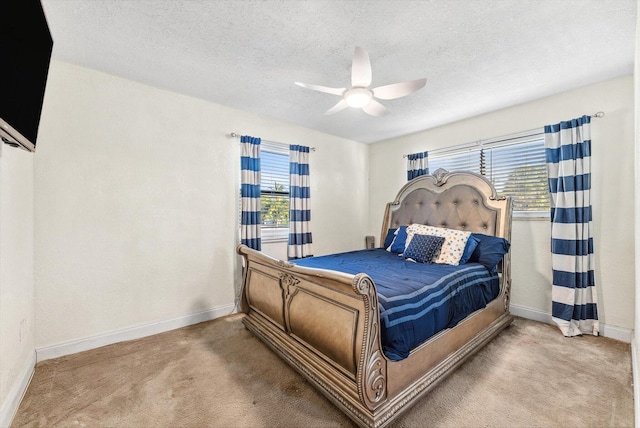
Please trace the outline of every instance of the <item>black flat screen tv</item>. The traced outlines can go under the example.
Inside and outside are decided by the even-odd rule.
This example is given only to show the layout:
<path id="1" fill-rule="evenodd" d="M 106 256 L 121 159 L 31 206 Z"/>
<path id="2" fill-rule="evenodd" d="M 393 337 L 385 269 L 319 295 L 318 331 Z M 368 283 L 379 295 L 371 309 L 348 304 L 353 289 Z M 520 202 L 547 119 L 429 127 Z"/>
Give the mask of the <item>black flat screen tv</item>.
<path id="1" fill-rule="evenodd" d="M 7 144 L 30 151 L 35 151 L 39 125 L 53 42 L 40 0 L 0 0 L 0 138 Z"/>

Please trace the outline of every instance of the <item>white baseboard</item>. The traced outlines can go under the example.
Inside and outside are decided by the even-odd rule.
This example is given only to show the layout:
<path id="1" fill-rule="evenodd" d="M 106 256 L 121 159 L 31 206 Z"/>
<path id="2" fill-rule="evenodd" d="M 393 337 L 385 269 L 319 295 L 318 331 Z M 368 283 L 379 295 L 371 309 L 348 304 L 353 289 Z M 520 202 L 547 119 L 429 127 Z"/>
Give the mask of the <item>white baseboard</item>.
<path id="1" fill-rule="evenodd" d="M 21 374 L 18 380 L 11 389 L 8 394 L 0 409 L 0 428 L 8 428 L 10 425 L 27 390 L 29 384 L 33 376 L 36 363 L 36 355 L 33 351 L 30 358 L 25 363 L 22 369 Z"/>
<path id="2" fill-rule="evenodd" d="M 523 306 L 511 304 L 510 307 L 510 311 L 513 315 L 549 324 L 553 324 L 552 315 L 549 313 L 535 309 L 529 308 Z M 599 325 L 599 335 L 628 343 L 631 343 L 633 335 L 632 329 L 624 328 L 610 325 L 600 322 Z"/>
<path id="3" fill-rule="evenodd" d="M 632 377 L 634 396 L 634 406 L 635 422 L 634 426 L 639 427 L 640 425 L 640 378 L 639 380 L 640 372 L 640 368 L 639 366 L 637 342 L 635 339 L 632 339 L 631 344 L 632 367 L 632 371 L 633 379 Z"/>
<path id="4" fill-rule="evenodd" d="M 633 330 L 631 329 L 623 328 L 602 323 L 600 323 L 600 335 L 613 339 L 628 343 L 631 343 L 633 336 Z"/>
<path id="5" fill-rule="evenodd" d="M 550 313 L 548 313 L 534 309 L 518 305 L 510 304 L 510 313 L 513 315 L 524 318 L 549 324 L 553 324 L 552 317 Z"/>
<path id="6" fill-rule="evenodd" d="M 37 362 L 92 349 L 124 341 L 133 340 L 210 320 L 231 314 L 236 312 L 236 305 L 232 304 L 228 304 L 197 313 L 166 320 L 159 321 L 93 336 L 44 347 L 36 349 Z"/>

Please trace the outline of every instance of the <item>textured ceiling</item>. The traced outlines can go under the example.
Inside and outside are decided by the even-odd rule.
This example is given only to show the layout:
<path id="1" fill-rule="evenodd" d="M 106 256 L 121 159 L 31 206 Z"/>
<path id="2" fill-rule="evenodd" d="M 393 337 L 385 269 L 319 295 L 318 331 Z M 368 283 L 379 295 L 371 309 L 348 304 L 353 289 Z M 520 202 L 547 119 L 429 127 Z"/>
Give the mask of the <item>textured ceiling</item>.
<path id="1" fill-rule="evenodd" d="M 246 111 L 361 142 L 370 143 L 418 131 L 633 72 L 636 11 L 636 0 L 433 0 L 429 1 L 245 0 L 225 1 L 133 0 L 42 0 L 54 41 L 54 58 Z M 385 117 L 372 117 L 357 109 L 347 109 L 333 116 L 323 114 L 340 99 L 334 95 L 315 92 L 294 85 L 295 81 L 337 87 L 349 87 L 351 62 L 355 45 L 365 48 L 371 59 L 374 86 L 427 77 L 426 87 L 408 97 L 382 102 L 391 112 Z"/>

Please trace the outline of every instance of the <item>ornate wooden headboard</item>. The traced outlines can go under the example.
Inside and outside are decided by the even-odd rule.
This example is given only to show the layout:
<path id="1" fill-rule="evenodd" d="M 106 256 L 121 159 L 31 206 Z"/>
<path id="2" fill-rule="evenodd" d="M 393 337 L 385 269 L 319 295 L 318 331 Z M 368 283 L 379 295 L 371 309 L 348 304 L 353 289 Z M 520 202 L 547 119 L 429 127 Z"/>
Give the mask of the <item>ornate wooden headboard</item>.
<path id="1" fill-rule="evenodd" d="M 393 202 L 387 204 L 382 227 L 380 243 L 384 241 L 388 229 L 416 223 L 499 236 L 510 240 L 511 198 L 500 198 L 492 184 L 483 176 L 469 172 L 448 172 L 440 168 L 432 174 L 418 177 L 409 182 L 401 189 Z"/>

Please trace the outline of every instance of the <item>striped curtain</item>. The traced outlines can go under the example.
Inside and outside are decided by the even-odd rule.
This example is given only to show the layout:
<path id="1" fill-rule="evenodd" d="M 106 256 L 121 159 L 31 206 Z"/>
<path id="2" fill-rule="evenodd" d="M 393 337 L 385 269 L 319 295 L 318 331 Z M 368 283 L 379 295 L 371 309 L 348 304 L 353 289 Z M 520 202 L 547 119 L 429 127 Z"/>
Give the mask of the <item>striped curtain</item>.
<path id="1" fill-rule="evenodd" d="M 408 181 L 420 176 L 429 174 L 428 161 L 428 153 L 427 151 L 419 153 L 411 154 L 407 155 L 407 177 Z"/>
<path id="2" fill-rule="evenodd" d="M 261 249 L 261 215 L 260 184 L 261 180 L 260 175 L 260 149 L 261 139 L 248 136 L 241 136 L 241 243 L 246 245 L 251 248 L 260 251 Z"/>
<path id="3" fill-rule="evenodd" d="M 591 176 L 590 165 L 591 149 L 590 116 L 585 116 L 545 127 L 545 147 L 549 186 L 551 194 L 551 244 L 553 275 L 552 296 L 552 318 L 565 336 L 574 336 L 584 334 L 598 335 L 599 327 L 597 311 L 594 266 L 592 228 L 592 209 L 590 199 Z"/>
<path id="4" fill-rule="evenodd" d="M 290 219 L 288 247 L 288 259 L 295 259 L 307 257 L 312 257 L 312 234 L 310 228 L 310 219 L 311 215 L 310 206 L 309 162 L 309 147 L 296 145 L 290 145 Z"/>

